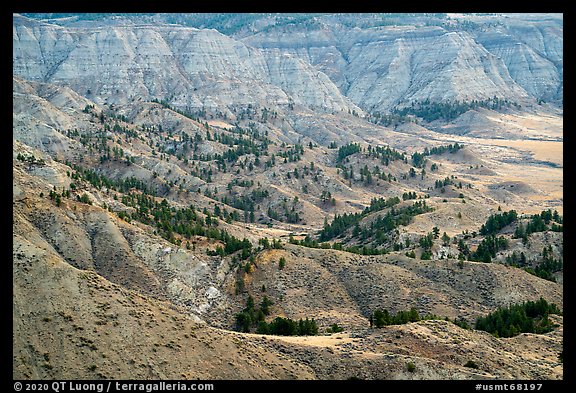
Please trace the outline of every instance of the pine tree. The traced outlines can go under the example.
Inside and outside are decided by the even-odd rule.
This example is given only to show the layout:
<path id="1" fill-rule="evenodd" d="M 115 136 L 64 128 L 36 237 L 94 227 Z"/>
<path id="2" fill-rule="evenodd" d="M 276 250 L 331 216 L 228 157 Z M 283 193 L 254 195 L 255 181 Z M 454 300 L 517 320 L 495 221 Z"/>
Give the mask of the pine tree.
<path id="1" fill-rule="evenodd" d="M 260 310 L 265 314 L 263 315 L 268 315 L 270 314 L 270 310 L 269 307 L 273 304 L 267 296 L 264 296 L 260 305 Z"/>

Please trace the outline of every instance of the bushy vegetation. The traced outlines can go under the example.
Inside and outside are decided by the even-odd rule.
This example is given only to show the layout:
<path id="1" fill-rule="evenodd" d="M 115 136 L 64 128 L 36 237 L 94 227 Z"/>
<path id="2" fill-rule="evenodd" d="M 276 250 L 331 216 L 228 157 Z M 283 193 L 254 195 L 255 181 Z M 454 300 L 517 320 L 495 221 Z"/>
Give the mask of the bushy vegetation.
<path id="1" fill-rule="evenodd" d="M 518 216 L 517 212 L 515 210 L 511 210 L 500 214 L 493 214 L 487 219 L 486 223 L 482 225 L 479 231 L 480 235 L 494 235 L 504 228 L 517 220 Z"/>
<path id="2" fill-rule="evenodd" d="M 248 296 L 245 308 L 236 315 L 236 330 L 244 332 L 250 332 L 255 330 L 256 333 L 263 334 L 292 336 L 299 335 L 314 335 L 318 334 L 318 327 L 316 321 L 307 317 L 296 321 L 289 318 L 277 317 L 268 324 L 264 318 L 270 314 L 270 306 L 273 304 L 267 296 L 264 296 L 258 308 L 255 306 L 255 302 L 252 296 Z"/>
<path id="3" fill-rule="evenodd" d="M 486 108 L 494 110 L 500 110 L 516 104 L 506 99 L 495 97 L 484 100 L 474 100 L 467 102 L 460 101 L 434 102 L 428 99 L 421 101 L 412 102 L 410 106 L 405 107 L 401 109 L 395 109 L 392 113 L 404 119 L 408 115 L 412 115 L 421 118 L 427 122 L 431 122 L 435 120 L 442 119 L 448 121 L 453 120 L 462 114 L 472 109 L 482 108 Z"/>
<path id="4" fill-rule="evenodd" d="M 469 360 L 464 364 L 464 367 L 472 368 L 474 369 L 478 369 L 478 366 L 475 361 Z"/>
<path id="5" fill-rule="evenodd" d="M 400 311 L 395 314 L 393 314 L 386 310 L 377 309 L 371 314 L 369 319 L 371 327 L 381 328 L 382 327 L 392 325 L 397 325 L 420 321 L 421 320 L 442 319 L 442 318 L 432 314 L 428 314 L 423 316 L 420 316 L 417 310 L 413 307 L 409 310 Z"/>
<path id="6" fill-rule="evenodd" d="M 508 239 L 502 236 L 497 237 L 493 235 L 489 235 L 485 238 L 484 238 L 478 246 L 475 252 L 470 255 L 470 260 L 475 261 L 489 263 L 495 258 L 498 251 L 507 249 L 509 245 Z"/>
<path id="7" fill-rule="evenodd" d="M 553 303 L 549 303 L 541 297 L 538 301 L 528 301 L 521 304 L 515 304 L 500 308 L 484 317 L 477 318 L 475 325 L 475 329 L 486 331 L 498 337 L 512 337 L 521 333 L 534 333 L 541 334 L 551 331 L 554 327 L 548 316 L 551 314 L 561 314 L 559 308 Z"/>
<path id="8" fill-rule="evenodd" d="M 319 235 L 320 241 L 326 241 L 338 236 L 343 233 L 348 229 L 360 222 L 365 217 L 370 213 L 382 210 L 393 206 L 401 202 L 398 197 L 389 198 L 389 199 L 381 198 L 378 199 L 374 198 L 370 201 L 370 206 L 366 207 L 362 212 L 349 214 L 345 213 L 342 215 L 337 215 L 336 214 L 331 224 L 326 223 Z"/>

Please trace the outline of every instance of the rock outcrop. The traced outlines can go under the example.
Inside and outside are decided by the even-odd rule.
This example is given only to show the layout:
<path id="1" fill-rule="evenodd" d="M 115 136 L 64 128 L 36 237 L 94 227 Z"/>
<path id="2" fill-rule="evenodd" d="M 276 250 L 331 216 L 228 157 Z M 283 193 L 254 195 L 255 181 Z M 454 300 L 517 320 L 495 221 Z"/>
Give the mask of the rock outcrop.
<path id="1" fill-rule="evenodd" d="M 482 31 L 476 35 L 476 40 L 486 48 L 489 52 L 502 59 L 509 71 L 511 77 L 532 96 L 545 101 L 556 100 L 562 100 L 563 70 L 563 33 L 561 25 L 548 21 L 540 22 L 516 21 L 498 29 Z"/>
<path id="2" fill-rule="evenodd" d="M 173 26 L 120 26 L 86 29 L 67 28 L 32 20 L 16 14 L 13 19 L 13 74 L 32 81 L 50 82 L 68 86 L 96 103 L 125 103 L 133 101 L 157 99 L 166 100 L 178 108 L 193 112 L 203 109 L 224 111 L 226 107 L 255 105 L 273 107 L 297 104 L 324 111 L 362 111 L 339 92 L 330 79 L 297 57 L 286 54 L 266 56 L 260 51 L 215 31 Z"/>
<path id="3" fill-rule="evenodd" d="M 516 102 L 524 102 L 534 98 L 547 100 L 561 98 L 562 74 L 562 23 L 557 17 L 550 20 L 527 20 L 517 16 L 498 16 L 469 22 L 465 17 L 463 26 L 423 26 L 417 22 L 403 26 L 382 26 L 366 29 L 345 27 L 327 22 L 330 17 L 319 17 L 316 25 L 302 28 L 281 26 L 264 29 L 244 36 L 241 41 L 267 51 L 278 51 L 299 56 L 328 75 L 347 97 L 364 109 L 370 111 L 386 111 L 395 106 L 427 99 L 434 101 L 460 100 L 464 101 L 488 99 L 496 96 Z M 499 27 L 491 27 L 495 22 Z M 467 20 L 472 26 L 466 25 Z"/>

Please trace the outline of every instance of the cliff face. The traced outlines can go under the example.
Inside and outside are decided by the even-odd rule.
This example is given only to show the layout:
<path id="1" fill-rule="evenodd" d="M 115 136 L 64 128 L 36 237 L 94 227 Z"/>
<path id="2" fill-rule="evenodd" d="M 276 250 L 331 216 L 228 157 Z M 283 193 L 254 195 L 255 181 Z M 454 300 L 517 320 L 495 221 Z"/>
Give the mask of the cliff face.
<path id="1" fill-rule="evenodd" d="M 211 109 L 252 104 L 285 106 L 292 103 L 328 112 L 353 111 L 387 111 L 396 106 L 410 105 L 413 101 L 482 100 L 496 96 L 520 103 L 540 100 L 561 102 L 563 75 L 563 30 L 561 17 L 537 20 L 524 16 L 497 16 L 487 19 L 454 19 L 439 26 L 427 26 L 420 24 L 363 28 L 339 24 L 343 16 L 319 16 L 312 25 L 276 25 L 264 18 L 247 31 L 228 36 L 211 29 L 188 28 L 176 25 L 118 22 L 105 27 L 66 27 L 45 23 L 15 15 L 13 27 L 13 71 L 15 75 L 32 80 L 63 83 L 91 99 L 119 103 L 152 98 L 167 99 L 175 106 L 192 110 Z"/>
<path id="2" fill-rule="evenodd" d="M 561 99 L 563 65 L 563 32 L 561 20 L 541 21 L 500 17 L 477 28 L 453 27 L 449 29 L 437 26 L 394 26 L 374 27 L 369 29 L 333 27 L 327 24 L 294 32 L 292 28 L 280 27 L 254 33 L 243 38 L 244 43 L 270 51 L 274 49 L 301 57 L 328 75 L 347 97 L 365 110 L 385 111 L 395 106 L 426 99 L 434 101 L 484 99 L 496 96 L 519 102 L 535 99 L 554 100 Z"/>
<path id="3" fill-rule="evenodd" d="M 562 100 L 563 70 L 563 28 L 555 23 L 548 22 L 538 24 L 534 23 L 516 23 L 491 31 L 486 31 L 477 35 L 477 39 L 488 51 L 501 58 L 509 71 L 512 78 L 532 96 L 544 100 Z"/>
<path id="4" fill-rule="evenodd" d="M 25 79 L 66 85 L 96 102 L 125 103 L 136 100 L 168 99 L 174 106 L 189 110 L 222 108 L 252 104 L 284 106 L 292 103 L 328 111 L 360 110 L 339 92 L 330 79 L 300 59 L 286 54 L 266 54 L 212 30 L 203 30 L 179 27 L 135 26 L 118 26 L 102 28 L 81 29 L 67 28 L 33 21 L 20 16 L 13 16 L 13 74 Z"/>
<path id="5" fill-rule="evenodd" d="M 331 39 L 319 40 L 309 40 L 307 35 L 302 35 L 300 42 L 287 31 L 273 36 L 261 34 L 243 40 L 251 45 L 269 49 L 277 42 L 291 42 L 294 46 L 281 48 L 284 52 L 302 56 L 332 78 L 346 96 L 362 108 L 371 111 L 386 111 L 394 106 L 427 99 L 433 101 L 487 99 L 495 95 L 521 101 L 528 98 L 527 94 L 510 76 L 504 64 L 484 48 L 476 43 L 469 34 L 462 32 L 447 32 L 439 28 L 426 28 L 418 29 L 389 27 L 366 32 L 360 31 L 344 34 L 334 31 Z"/>

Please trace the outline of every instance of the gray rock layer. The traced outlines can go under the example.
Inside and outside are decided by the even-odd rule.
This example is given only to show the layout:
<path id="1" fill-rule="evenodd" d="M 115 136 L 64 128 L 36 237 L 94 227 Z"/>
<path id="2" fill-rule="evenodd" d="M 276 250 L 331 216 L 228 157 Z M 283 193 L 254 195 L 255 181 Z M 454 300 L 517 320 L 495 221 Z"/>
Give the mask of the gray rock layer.
<path id="1" fill-rule="evenodd" d="M 50 82 L 66 85 L 95 102 L 124 103 L 135 100 L 167 99 L 175 106 L 186 110 L 213 109 L 235 105 L 283 106 L 292 103 L 328 111 L 362 111 L 339 92 L 330 79 L 299 58 L 286 54 L 267 54 L 212 30 L 203 30 L 172 26 L 121 26 L 85 29 L 66 28 L 34 21 L 15 14 L 13 21 L 13 74 L 32 81 Z"/>
<path id="2" fill-rule="evenodd" d="M 563 51 L 563 32 L 561 19 L 525 20 L 515 16 L 513 18 L 499 17 L 494 20 L 495 28 L 489 23 L 479 29 L 454 28 L 453 32 L 437 26 L 388 26 L 365 29 L 336 27 L 326 23 L 315 29 L 307 27 L 297 31 L 281 27 L 263 30 L 242 38 L 244 43 L 269 51 L 276 50 L 298 56 L 328 75 L 347 97 L 363 109 L 371 111 L 386 111 L 396 105 L 424 99 L 435 101 L 485 99 L 495 96 L 521 103 L 534 98 L 547 100 L 562 99 Z"/>

